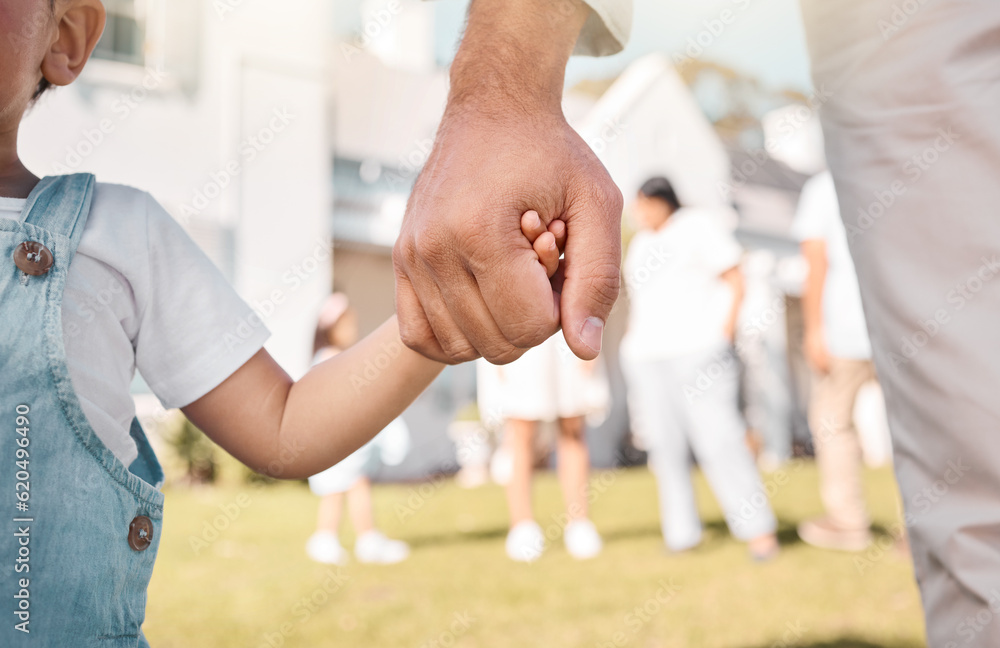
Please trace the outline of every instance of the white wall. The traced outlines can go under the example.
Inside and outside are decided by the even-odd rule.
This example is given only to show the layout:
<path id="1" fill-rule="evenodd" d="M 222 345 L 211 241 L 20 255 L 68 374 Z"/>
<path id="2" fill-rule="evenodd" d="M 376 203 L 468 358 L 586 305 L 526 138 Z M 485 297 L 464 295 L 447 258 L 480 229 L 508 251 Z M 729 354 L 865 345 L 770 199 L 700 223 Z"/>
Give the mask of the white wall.
<path id="1" fill-rule="evenodd" d="M 19 145 L 24 162 L 38 175 L 78 171 L 94 172 L 100 181 L 130 184 L 150 191 L 195 237 L 220 265 L 227 265 L 218 228 L 234 228 L 230 273 L 239 292 L 253 305 L 280 290 L 285 298 L 273 313 L 263 304 L 264 321 L 274 334 L 267 348 L 295 376 L 308 366 L 315 313 L 330 287 L 331 261 L 322 252 L 328 249 L 332 174 L 326 127 L 331 22 L 329 3 L 310 0 L 227 0 L 212 3 L 187 0 L 147 0 L 144 7 L 147 18 L 147 68 L 94 60 L 77 83 L 45 97 L 24 122 Z M 294 277 L 302 266 L 313 269 Z"/>

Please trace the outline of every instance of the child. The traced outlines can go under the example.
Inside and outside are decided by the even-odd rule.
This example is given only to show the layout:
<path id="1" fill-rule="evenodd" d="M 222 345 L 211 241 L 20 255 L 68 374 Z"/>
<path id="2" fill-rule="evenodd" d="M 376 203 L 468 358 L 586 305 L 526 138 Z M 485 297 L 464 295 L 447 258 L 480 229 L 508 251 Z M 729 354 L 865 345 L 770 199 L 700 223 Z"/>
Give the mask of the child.
<path id="1" fill-rule="evenodd" d="M 141 633 L 147 588 L 162 530 L 162 471 L 135 417 L 128 388 L 136 368 L 167 407 L 178 407 L 213 440 L 252 468 L 283 478 L 302 478 L 328 468 L 358 448 L 392 421 L 443 368 L 403 345 L 394 317 L 350 349 L 316 366 L 294 383 L 262 347 L 267 335 L 262 326 L 240 344 L 228 343 L 237 327 L 255 316 L 178 225 L 145 193 L 126 187 L 98 184 L 87 174 L 38 179 L 18 160 L 16 143 L 19 123 L 32 101 L 50 85 L 68 85 L 78 77 L 104 29 L 105 13 L 100 0 L 22 0 L 0 4 L 0 309 L 4 330 L 0 350 L 2 486 L 11 525 L 0 537 L 4 595 L 12 597 L 13 614 L 0 630 L 1 646 L 148 645 Z M 351 384 L 373 357 L 392 359 L 379 377 L 358 393 Z M 528 235 L 548 255 L 556 254 L 553 235 Z"/>
<path id="2" fill-rule="evenodd" d="M 557 470 L 566 503 L 567 523 L 563 531 L 563 540 L 568 553 L 578 560 L 595 558 L 602 551 L 602 541 L 588 514 L 587 484 L 590 467 L 589 452 L 585 437 L 587 421 L 596 426 L 606 417 L 610 398 L 607 376 L 598 361 L 582 361 L 571 352 L 562 334 L 557 334 L 510 364 L 498 367 L 481 359 L 476 362 L 479 410 L 502 425 L 503 442 L 495 457 L 498 468 L 506 461 L 509 473 L 504 481 L 511 524 L 505 545 L 508 558 L 520 562 L 533 562 L 541 557 L 545 549 L 545 536 L 533 513 L 531 492 L 532 476 L 536 462 L 538 439 L 551 424 L 557 429 Z"/>
<path id="3" fill-rule="evenodd" d="M 409 554 L 409 546 L 404 542 L 388 538 L 375 527 L 373 511 L 371 477 L 378 464 L 399 465 L 408 453 L 410 442 L 408 428 L 401 417 L 396 419 L 370 441 L 339 463 L 308 479 L 313 494 L 321 496 L 316 532 L 310 537 L 305 550 L 314 561 L 329 564 L 347 564 L 348 554 L 339 541 L 338 533 L 346 499 L 356 536 L 354 551 L 356 559 L 363 563 L 393 564 L 405 560 Z M 314 365 L 335 356 L 357 342 L 357 316 L 344 293 L 335 293 L 328 298 L 320 313 L 314 345 Z"/>

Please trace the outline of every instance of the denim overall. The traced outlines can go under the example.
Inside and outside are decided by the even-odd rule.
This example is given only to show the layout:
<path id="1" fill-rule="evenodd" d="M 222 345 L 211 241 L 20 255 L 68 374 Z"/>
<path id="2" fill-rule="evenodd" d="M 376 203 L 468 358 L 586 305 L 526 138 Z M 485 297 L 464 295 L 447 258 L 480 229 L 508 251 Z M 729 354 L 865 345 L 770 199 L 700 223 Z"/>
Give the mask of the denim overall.
<path id="1" fill-rule="evenodd" d="M 85 418 L 68 373 L 61 320 L 61 304 L 67 273 L 90 211 L 95 182 L 90 174 L 44 178 L 29 195 L 21 222 L 0 218 L 0 493 L 0 508 L 5 519 L 0 532 L 0 561 L 2 613 L 0 644 L 3 648 L 25 646 L 63 648 L 148 647 L 142 632 L 147 591 L 162 530 L 162 471 L 137 420 L 132 420 L 131 433 L 139 448 L 139 458 L 128 468 L 101 442 Z"/>

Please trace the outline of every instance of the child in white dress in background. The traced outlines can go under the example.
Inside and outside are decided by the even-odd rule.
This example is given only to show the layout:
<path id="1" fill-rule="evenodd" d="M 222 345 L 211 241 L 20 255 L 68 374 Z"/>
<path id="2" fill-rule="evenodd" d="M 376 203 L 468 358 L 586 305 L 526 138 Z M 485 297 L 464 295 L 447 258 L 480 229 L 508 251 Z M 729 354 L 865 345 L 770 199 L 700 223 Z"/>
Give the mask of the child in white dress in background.
<path id="1" fill-rule="evenodd" d="M 532 562 L 542 557 L 546 544 L 546 533 L 535 519 L 532 503 L 532 477 L 536 459 L 536 442 L 544 425 L 557 426 L 557 471 L 566 504 L 566 523 L 561 524 L 563 540 L 569 554 L 579 560 L 594 558 L 601 552 L 604 543 L 590 519 L 587 486 L 590 464 L 585 434 L 588 421 L 596 425 L 606 417 L 611 402 L 607 377 L 599 360 L 589 362 L 578 359 L 568 347 L 561 332 L 509 364 L 497 367 L 481 359 L 477 362 L 478 399 L 481 415 L 488 425 L 503 424 L 503 442 L 494 459 L 495 472 L 504 473 L 511 527 L 505 545 L 507 556 L 516 562 Z M 522 228 L 526 233 L 539 226 L 537 213 L 527 212 L 522 219 Z M 566 234 L 563 224 L 556 220 L 548 227 L 558 246 Z M 546 267 L 551 275 L 555 267 Z"/>
<path id="2" fill-rule="evenodd" d="M 480 410 L 489 419 L 502 426 L 503 441 L 494 458 L 495 477 L 504 478 L 511 526 L 504 546 L 509 558 L 518 562 L 533 562 L 541 557 L 546 547 L 545 531 L 535 518 L 532 502 L 532 479 L 537 460 L 549 450 L 548 444 L 540 441 L 544 431 L 555 428 L 556 469 L 566 505 L 566 522 L 562 529 L 563 541 L 569 554 L 579 560 L 594 558 L 601 552 L 603 543 L 589 516 L 588 482 L 590 462 L 586 436 L 587 424 L 596 425 L 605 420 L 610 404 L 610 391 L 605 371 L 599 361 L 582 361 L 573 354 L 560 332 L 508 365 L 495 366 L 481 359 L 477 361 L 478 397 Z"/>
<path id="3" fill-rule="evenodd" d="M 321 497 L 316 531 L 307 542 L 306 552 L 314 561 L 329 564 L 346 564 L 350 556 L 339 540 L 339 530 L 346 503 L 356 536 L 354 551 L 356 559 L 363 563 L 393 564 L 405 560 L 409 555 L 409 546 L 404 542 L 387 538 L 375 525 L 372 498 L 372 479 L 380 464 L 397 465 L 405 459 L 410 447 L 409 430 L 401 417 L 394 420 L 370 441 L 338 464 L 309 478 L 309 484 L 313 493 Z M 355 343 L 358 336 L 357 316 L 344 293 L 335 293 L 327 299 L 319 316 L 314 347 L 314 365 L 333 357 Z"/>

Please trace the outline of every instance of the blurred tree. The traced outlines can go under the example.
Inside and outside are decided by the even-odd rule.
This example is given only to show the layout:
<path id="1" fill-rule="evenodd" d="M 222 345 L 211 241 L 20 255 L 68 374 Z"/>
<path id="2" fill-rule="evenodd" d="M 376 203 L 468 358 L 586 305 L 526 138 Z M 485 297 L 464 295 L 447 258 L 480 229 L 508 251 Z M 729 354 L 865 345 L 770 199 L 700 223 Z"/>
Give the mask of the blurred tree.
<path id="1" fill-rule="evenodd" d="M 215 482 L 217 474 L 216 445 L 199 429 L 186 418 L 179 418 L 179 424 L 173 434 L 167 435 L 167 440 L 177 457 L 185 467 L 185 474 L 181 481 L 191 484 L 210 484 Z"/>

